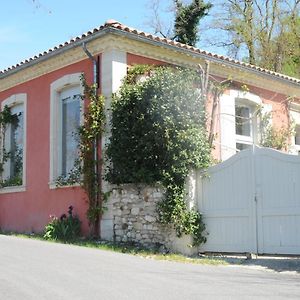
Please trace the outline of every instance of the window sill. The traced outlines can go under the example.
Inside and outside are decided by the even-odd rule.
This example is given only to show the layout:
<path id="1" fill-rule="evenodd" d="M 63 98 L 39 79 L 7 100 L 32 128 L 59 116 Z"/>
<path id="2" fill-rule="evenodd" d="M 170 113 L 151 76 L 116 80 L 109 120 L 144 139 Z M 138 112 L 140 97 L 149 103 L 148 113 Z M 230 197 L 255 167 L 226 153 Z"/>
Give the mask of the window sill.
<path id="1" fill-rule="evenodd" d="M 26 187 L 24 186 L 10 186 L 12 187 L 8 187 L 0 188 L 0 194 L 13 193 L 24 192 L 26 191 Z"/>
<path id="2" fill-rule="evenodd" d="M 49 185 L 49 189 L 62 189 L 69 188 L 80 187 L 80 184 L 79 183 L 71 185 L 57 186 L 55 182 L 50 182 Z"/>

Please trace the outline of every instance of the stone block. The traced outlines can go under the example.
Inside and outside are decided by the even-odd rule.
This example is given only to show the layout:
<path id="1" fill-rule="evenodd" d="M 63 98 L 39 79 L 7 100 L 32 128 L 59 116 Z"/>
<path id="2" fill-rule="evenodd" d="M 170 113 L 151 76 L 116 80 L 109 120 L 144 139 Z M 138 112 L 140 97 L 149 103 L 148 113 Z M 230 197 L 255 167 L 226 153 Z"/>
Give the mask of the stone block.
<path id="1" fill-rule="evenodd" d="M 152 222 L 156 222 L 156 218 L 152 216 L 148 215 L 146 215 L 145 218 L 146 221 L 152 223 Z"/>
<path id="2" fill-rule="evenodd" d="M 131 209 L 131 214 L 134 215 L 138 215 L 140 211 L 141 210 L 137 207 L 135 207 Z"/>

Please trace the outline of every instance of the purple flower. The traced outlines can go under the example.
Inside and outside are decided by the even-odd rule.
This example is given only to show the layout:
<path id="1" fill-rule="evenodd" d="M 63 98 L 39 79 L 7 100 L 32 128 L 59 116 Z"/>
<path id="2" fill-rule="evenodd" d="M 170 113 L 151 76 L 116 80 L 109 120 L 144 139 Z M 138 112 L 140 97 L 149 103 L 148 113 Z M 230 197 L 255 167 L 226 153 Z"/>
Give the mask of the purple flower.
<path id="1" fill-rule="evenodd" d="M 61 222 L 62 221 L 67 218 L 66 214 L 62 214 L 60 218 Z"/>

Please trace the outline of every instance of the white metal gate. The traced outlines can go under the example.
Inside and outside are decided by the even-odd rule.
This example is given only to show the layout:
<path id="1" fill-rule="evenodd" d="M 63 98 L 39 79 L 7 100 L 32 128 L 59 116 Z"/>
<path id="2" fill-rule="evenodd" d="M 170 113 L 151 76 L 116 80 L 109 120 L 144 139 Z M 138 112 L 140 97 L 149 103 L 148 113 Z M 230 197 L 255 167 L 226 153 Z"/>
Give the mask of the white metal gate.
<path id="1" fill-rule="evenodd" d="M 270 149 L 254 147 L 255 148 L 242 151 L 224 162 L 209 169 L 205 177 L 197 176 L 197 197 L 199 210 L 203 213 L 205 222 L 209 233 L 207 243 L 201 247 L 201 251 L 226 252 L 244 252 L 278 254 L 300 254 L 300 157 L 286 154 Z"/>

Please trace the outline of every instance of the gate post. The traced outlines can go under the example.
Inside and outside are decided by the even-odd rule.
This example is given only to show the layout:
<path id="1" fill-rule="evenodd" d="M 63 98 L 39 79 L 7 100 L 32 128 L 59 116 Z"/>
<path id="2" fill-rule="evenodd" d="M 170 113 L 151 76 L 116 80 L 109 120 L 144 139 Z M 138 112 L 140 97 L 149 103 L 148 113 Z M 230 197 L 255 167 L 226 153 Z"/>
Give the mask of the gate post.
<path id="1" fill-rule="evenodd" d="M 258 208 L 257 199 L 258 201 L 257 192 L 256 163 L 257 151 L 259 148 L 253 144 L 252 148 L 251 159 L 252 171 L 251 169 L 252 175 L 252 183 L 253 201 L 253 205 L 251 205 L 252 210 L 253 214 L 254 237 L 254 244 L 255 242 L 254 248 L 257 255 L 258 255 Z"/>

